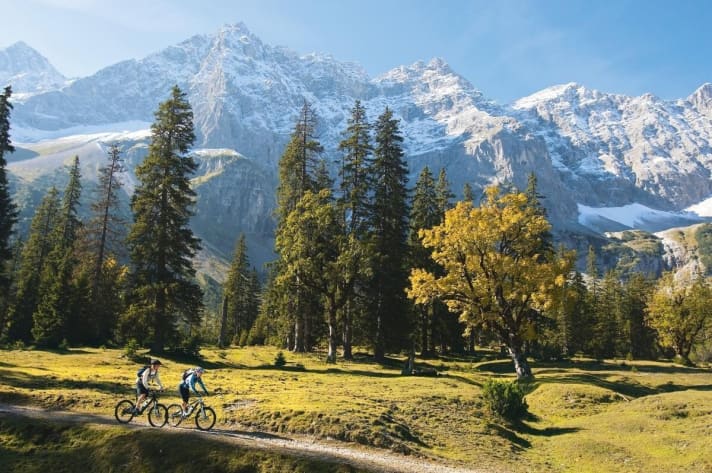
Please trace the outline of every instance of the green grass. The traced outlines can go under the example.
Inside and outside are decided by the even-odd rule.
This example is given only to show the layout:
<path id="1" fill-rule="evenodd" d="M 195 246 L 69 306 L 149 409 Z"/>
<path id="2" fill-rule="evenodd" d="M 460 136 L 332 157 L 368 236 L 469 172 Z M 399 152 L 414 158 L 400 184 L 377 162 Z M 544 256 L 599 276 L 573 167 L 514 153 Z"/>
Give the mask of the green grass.
<path id="1" fill-rule="evenodd" d="M 5 471 L 13 471 L 26 473 L 67 472 L 93 472 L 102 473 L 114 471 L 139 472 L 214 472 L 265 473 L 269 472 L 334 473 L 357 473 L 361 470 L 348 466 L 260 451 L 245 449 L 228 442 L 176 432 L 167 433 L 157 430 L 126 430 L 122 428 L 96 425 L 88 426 L 49 421 L 29 422 L 11 416 L 0 419 L 0 463 Z"/>
<path id="2" fill-rule="evenodd" d="M 679 367 L 673 364 L 640 361 L 599 363 L 588 359 L 561 363 L 532 364 L 536 380 L 528 386 L 526 399 L 532 415 L 519 425 L 506 425 L 488 413 L 481 396 L 481 385 L 491 377 L 514 379 L 511 361 L 479 358 L 455 358 L 416 361 L 419 366 L 439 369 L 439 377 L 401 377 L 402 358 L 380 366 L 363 354 L 351 362 L 325 363 L 323 354 L 285 354 L 288 363 L 281 369 L 272 366 L 278 350 L 264 346 L 223 350 L 209 348 L 202 350 L 206 386 L 213 395 L 205 400 L 217 410 L 219 429 L 250 429 L 341 440 L 493 470 L 550 472 L 623 471 L 712 471 L 712 375 L 709 369 Z M 133 382 L 138 364 L 123 358 L 120 350 L 74 349 L 64 353 L 43 351 L 3 351 L 0 366 L 0 401 L 112 415 L 115 403 L 122 397 L 133 397 Z M 165 358 L 160 377 L 169 390 L 161 402 L 178 402 L 177 386 L 182 370 L 197 362 Z"/>

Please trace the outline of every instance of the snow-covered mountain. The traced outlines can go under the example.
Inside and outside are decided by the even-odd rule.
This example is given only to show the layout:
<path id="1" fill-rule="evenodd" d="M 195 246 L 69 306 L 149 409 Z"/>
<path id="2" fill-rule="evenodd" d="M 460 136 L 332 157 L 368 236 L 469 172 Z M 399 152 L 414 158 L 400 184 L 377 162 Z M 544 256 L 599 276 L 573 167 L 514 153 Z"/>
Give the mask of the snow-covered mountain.
<path id="1" fill-rule="evenodd" d="M 329 160 L 338 158 L 338 145 L 355 100 L 362 100 L 372 121 L 388 106 L 400 120 L 412 178 L 427 164 L 435 173 L 444 167 L 457 194 L 467 182 L 477 191 L 494 182 L 509 182 L 523 189 L 531 172 L 536 173 L 544 204 L 558 234 L 597 234 L 634 228 L 659 231 L 672 226 L 702 222 L 693 207 L 712 195 L 712 84 L 705 84 L 686 99 L 666 102 L 651 95 L 632 97 L 604 93 L 573 84 L 555 86 L 505 106 L 494 103 L 440 59 L 399 67 L 373 79 L 359 66 L 321 54 L 300 55 L 284 47 L 266 45 L 242 24 L 224 26 L 217 34 L 196 36 L 139 60 L 124 61 L 53 90 L 15 97 L 12 125 L 13 140 L 37 166 L 28 166 L 29 160 L 16 160 L 9 165 L 20 187 L 35 179 L 41 163 L 62 162 L 55 145 L 61 136 L 84 134 L 84 143 L 94 142 L 99 150 L 112 140 L 121 142 L 135 165 L 145 155 L 146 133 L 139 139 L 134 132 L 147 128 L 159 103 L 165 99 L 174 83 L 186 91 L 193 107 L 197 134 L 196 156 L 202 166 L 194 181 L 198 191 L 197 233 L 220 254 L 229 255 L 238 232 L 246 232 L 249 246 L 269 248 L 277 162 L 293 128 L 297 112 L 305 99 L 313 104 L 320 120 L 317 132 Z M 79 155 L 90 176 L 102 153 Z"/>
<path id="2" fill-rule="evenodd" d="M 19 96 L 57 89 L 66 83 L 67 79 L 53 67 L 47 59 L 25 43 L 20 41 L 4 49 L 0 49 L 0 83 L 3 87 L 8 84 L 13 86 L 13 93 Z"/>
<path id="3" fill-rule="evenodd" d="M 638 97 L 607 94 L 572 83 L 547 89 L 515 102 L 512 107 L 518 119 L 546 141 L 552 162 L 563 179 L 571 183 L 570 189 L 580 191 L 576 201 L 583 203 L 586 195 L 589 203 L 600 206 L 623 205 L 636 201 L 668 210 L 677 210 L 699 202 L 712 195 L 712 146 L 712 120 L 710 94 L 712 85 L 706 83 L 686 100 L 665 101 L 649 94 Z"/>

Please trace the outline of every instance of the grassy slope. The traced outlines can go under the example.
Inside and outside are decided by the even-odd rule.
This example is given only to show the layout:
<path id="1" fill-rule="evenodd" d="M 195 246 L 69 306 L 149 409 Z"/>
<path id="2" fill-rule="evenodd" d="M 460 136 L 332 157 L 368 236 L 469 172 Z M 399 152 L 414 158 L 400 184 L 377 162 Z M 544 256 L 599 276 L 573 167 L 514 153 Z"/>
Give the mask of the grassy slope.
<path id="1" fill-rule="evenodd" d="M 268 347 L 224 350 L 203 349 L 206 387 L 217 395 L 206 399 L 217 410 L 220 428 L 252 428 L 334 438 L 445 459 L 477 467 L 518 471 L 712 471 L 712 375 L 709 370 L 684 368 L 662 363 L 638 362 L 600 364 L 583 361 L 561 364 L 534 365 L 536 380 L 527 397 L 533 417 L 517 427 L 501 424 L 487 414 L 479 396 L 481 383 L 491 376 L 512 378 L 511 363 L 504 361 L 484 361 L 456 360 L 429 362 L 446 374 L 437 378 L 400 376 L 400 365 L 383 366 L 364 361 L 326 365 L 318 356 L 287 354 L 288 366 L 281 370 L 270 367 L 277 351 Z M 112 415 L 115 403 L 123 396 L 132 396 L 132 385 L 137 365 L 123 358 L 118 350 L 81 349 L 61 354 L 39 351 L 4 351 L 0 365 L 0 402 L 25 403 Z M 167 359 L 160 375 L 170 391 L 162 398 L 165 404 L 178 401 L 176 387 L 181 371 L 191 363 Z"/>
<path id="2" fill-rule="evenodd" d="M 29 473 L 62 472 L 93 472 L 102 473 L 114 471 L 138 472 L 192 472 L 279 473 L 283 472 L 316 473 L 357 473 L 361 471 L 346 465 L 337 465 L 308 459 L 243 449 L 218 440 L 174 432 L 170 436 L 159 430 L 127 430 L 123 428 L 94 425 L 84 426 L 59 422 L 27 422 L 14 417 L 0 418 L 0 463 L 4 471 Z"/>

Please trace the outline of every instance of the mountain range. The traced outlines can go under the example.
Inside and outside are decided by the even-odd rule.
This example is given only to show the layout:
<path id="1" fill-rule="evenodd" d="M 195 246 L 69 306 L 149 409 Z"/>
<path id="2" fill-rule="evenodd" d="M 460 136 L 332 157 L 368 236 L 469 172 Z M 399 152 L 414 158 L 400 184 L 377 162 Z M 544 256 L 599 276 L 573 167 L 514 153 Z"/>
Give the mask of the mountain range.
<path id="1" fill-rule="evenodd" d="M 287 48 L 266 45 L 241 23 L 225 26 L 213 35 L 198 35 L 141 59 L 119 62 L 86 77 L 67 80 L 43 56 L 22 42 L 0 51 L 0 86 L 11 83 L 14 92 L 11 137 L 18 151 L 8 159 L 11 181 L 26 219 L 48 185 L 62 180 L 64 163 L 79 154 L 84 178 L 93 179 L 110 143 L 120 143 L 130 169 L 123 178 L 129 195 L 136 183 L 132 170 L 146 154 L 153 114 L 175 83 L 186 92 L 193 108 L 197 139 L 194 154 L 200 166 L 192 182 L 199 196 L 192 226 L 205 245 L 203 263 L 219 277 L 222 262 L 229 259 L 239 232 L 246 234 L 252 262 L 258 266 L 272 258 L 277 165 L 304 99 L 312 104 L 319 119 L 317 132 L 328 161 L 337 161 L 338 145 L 355 100 L 362 100 L 371 122 L 388 106 L 400 120 L 412 185 L 424 165 L 435 173 L 444 168 L 457 196 L 467 182 L 477 194 L 492 183 L 510 183 L 523 189 L 530 174 L 534 173 L 557 239 L 584 252 L 592 241 L 603 248 L 619 232 L 638 230 L 650 233 L 706 222 L 712 213 L 708 200 L 712 194 L 712 84 L 703 84 L 688 97 L 670 101 L 647 94 L 637 97 L 600 92 L 575 83 L 554 86 L 507 104 L 493 102 L 439 58 L 398 67 L 372 79 L 358 64 L 340 61 L 324 53 L 301 55 Z M 672 261 L 661 254 L 657 272 Z"/>

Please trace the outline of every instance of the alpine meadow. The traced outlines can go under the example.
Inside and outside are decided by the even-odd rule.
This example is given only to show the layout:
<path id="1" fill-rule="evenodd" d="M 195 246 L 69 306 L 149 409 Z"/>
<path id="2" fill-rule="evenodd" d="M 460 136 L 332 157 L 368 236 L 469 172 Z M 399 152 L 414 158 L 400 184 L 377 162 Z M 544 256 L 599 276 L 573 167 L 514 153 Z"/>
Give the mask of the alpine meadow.
<path id="1" fill-rule="evenodd" d="M 0 52 L 0 463 L 4 472 L 106 471 L 508 473 L 712 471 L 712 83 L 703 83 L 685 99 L 605 93 L 573 82 L 555 85 L 504 105 L 488 98 L 441 58 L 396 67 L 372 79 L 363 66 L 319 53 L 303 54 L 264 42 L 240 22 L 70 79 L 20 38 Z M 108 1 L 71 7 L 39 1 L 41 11 L 90 17 L 131 31 L 142 23 L 123 19 Z M 305 26 L 283 16 L 294 6 L 274 0 L 284 8 L 259 27 L 287 35 Z M 500 57 L 522 62 L 517 48 L 536 48 L 535 39 L 512 43 Z M 370 52 L 376 58 L 400 44 L 395 36 Z M 178 22 L 183 29 L 207 15 L 202 9 Z M 582 46 L 579 59 L 570 65 L 596 63 Z M 579 69 L 614 74 L 614 65 Z M 565 28 L 539 36 L 554 41 Z M 473 18 L 468 34 L 486 26 Z M 187 14 L 183 4 L 165 19 Z M 439 7 L 416 6 L 409 15 Z"/>

